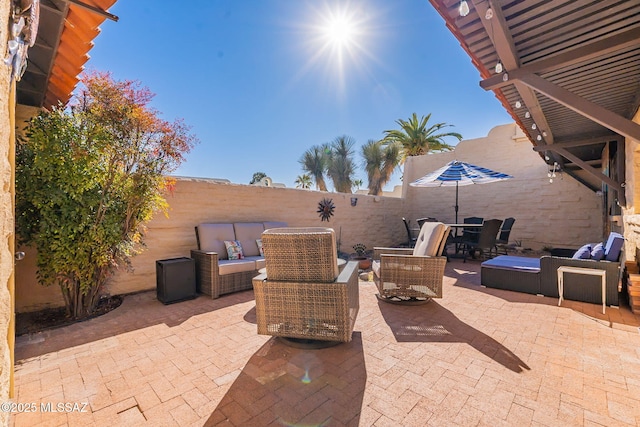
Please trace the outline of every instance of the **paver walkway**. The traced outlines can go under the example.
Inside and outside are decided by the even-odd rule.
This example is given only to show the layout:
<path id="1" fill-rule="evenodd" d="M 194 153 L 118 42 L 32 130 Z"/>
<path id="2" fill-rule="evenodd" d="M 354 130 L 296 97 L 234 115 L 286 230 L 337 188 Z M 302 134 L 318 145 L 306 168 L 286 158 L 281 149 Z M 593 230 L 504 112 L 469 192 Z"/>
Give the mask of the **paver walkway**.
<path id="1" fill-rule="evenodd" d="M 437 426 L 592 425 L 640 425 L 640 319 L 625 308 L 607 308 L 605 316 L 600 313 L 601 306 L 567 301 L 559 308 L 555 299 L 479 287 L 479 263 L 452 261 L 447 266 L 443 298 L 422 306 L 400 306 L 378 302 L 374 283 L 360 282 L 360 310 L 352 342 L 323 350 L 302 350 L 286 346 L 275 338 L 256 335 L 255 310 L 252 291 L 228 295 L 214 301 L 205 297 L 166 306 L 158 302 L 153 291 L 125 297 L 123 306 L 100 318 L 31 336 L 18 337 L 16 345 L 16 403 L 36 405 L 38 411 L 11 416 L 12 425 L 180 426 L 225 425 L 252 426 L 285 425 Z M 49 403 L 54 408 L 65 402 L 73 412 L 43 412 Z"/>

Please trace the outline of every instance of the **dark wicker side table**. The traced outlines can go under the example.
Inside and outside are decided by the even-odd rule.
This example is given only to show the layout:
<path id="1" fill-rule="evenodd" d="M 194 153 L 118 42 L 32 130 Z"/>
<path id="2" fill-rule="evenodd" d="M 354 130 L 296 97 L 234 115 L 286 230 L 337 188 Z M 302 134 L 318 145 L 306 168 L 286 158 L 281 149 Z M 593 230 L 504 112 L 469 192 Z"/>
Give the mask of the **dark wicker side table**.
<path id="1" fill-rule="evenodd" d="M 182 257 L 156 261 L 157 299 L 164 304 L 168 304 L 186 300 L 196 298 L 195 262 L 192 258 Z"/>

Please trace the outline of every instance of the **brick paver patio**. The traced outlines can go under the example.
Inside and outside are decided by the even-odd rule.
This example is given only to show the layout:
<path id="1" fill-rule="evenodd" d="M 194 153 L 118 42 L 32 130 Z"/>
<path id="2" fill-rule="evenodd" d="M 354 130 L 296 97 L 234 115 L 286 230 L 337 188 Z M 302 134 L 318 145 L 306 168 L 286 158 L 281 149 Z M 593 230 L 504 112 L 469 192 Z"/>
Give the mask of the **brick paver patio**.
<path id="1" fill-rule="evenodd" d="M 640 425 L 640 318 L 625 308 L 609 308 L 603 316 L 601 306 L 566 301 L 558 308 L 556 299 L 479 287 L 479 263 L 452 261 L 447 266 L 443 298 L 422 306 L 400 306 L 377 302 L 374 283 L 360 282 L 360 310 L 352 342 L 321 350 L 305 350 L 288 347 L 275 338 L 256 335 L 254 296 L 251 290 L 212 300 L 205 297 L 166 306 L 157 301 L 152 291 L 126 297 L 122 306 L 103 317 L 32 336 L 18 336 L 16 346 L 16 403 L 35 404 L 36 412 L 15 414 L 10 421 L 17 426 L 221 425 L 256 426 L 281 425 L 421 426 L 616 425 Z M 49 402 L 54 410 L 61 401 L 73 412 L 43 412 Z"/>

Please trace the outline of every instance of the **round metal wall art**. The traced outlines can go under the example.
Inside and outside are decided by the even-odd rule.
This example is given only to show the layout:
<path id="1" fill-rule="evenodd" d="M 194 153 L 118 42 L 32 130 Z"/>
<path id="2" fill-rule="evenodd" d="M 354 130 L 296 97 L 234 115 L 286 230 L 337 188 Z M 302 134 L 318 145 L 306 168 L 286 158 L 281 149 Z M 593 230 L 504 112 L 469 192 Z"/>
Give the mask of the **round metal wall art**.
<path id="1" fill-rule="evenodd" d="M 318 205 L 318 209 L 317 211 L 322 221 L 327 221 L 328 223 L 330 218 L 334 213 L 335 205 L 333 204 L 332 199 L 327 199 L 325 198 L 320 201 Z"/>

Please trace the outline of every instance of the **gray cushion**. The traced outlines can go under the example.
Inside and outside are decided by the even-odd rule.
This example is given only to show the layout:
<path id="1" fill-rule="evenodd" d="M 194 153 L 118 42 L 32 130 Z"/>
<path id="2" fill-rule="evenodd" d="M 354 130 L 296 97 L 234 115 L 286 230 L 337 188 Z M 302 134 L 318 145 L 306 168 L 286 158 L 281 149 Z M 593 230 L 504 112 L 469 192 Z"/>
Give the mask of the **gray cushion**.
<path id="1" fill-rule="evenodd" d="M 289 225 L 285 222 L 271 221 L 265 221 L 267 222 L 263 222 L 264 228 L 266 230 L 273 228 L 283 228 L 288 226 Z"/>
<path id="2" fill-rule="evenodd" d="M 260 238 L 264 228 L 263 223 L 233 223 L 236 238 L 235 240 L 239 241 L 242 247 L 244 256 L 247 257 L 258 256 L 260 255 L 256 240 Z"/>
<path id="3" fill-rule="evenodd" d="M 240 260 L 225 260 L 219 261 L 218 269 L 220 275 L 250 271 L 256 271 L 256 262 L 251 259 L 242 259 Z"/>
<path id="4" fill-rule="evenodd" d="M 251 256 L 253 257 L 248 257 L 244 259 L 249 260 L 255 261 L 256 266 L 256 270 L 258 270 L 265 267 L 266 266 L 264 257 L 260 256 Z"/>
<path id="5" fill-rule="evenodd" d="M 229 223 L 204 223 L 197 226 L 200 245 L 200 249 L 204 251 L 212 251 L 218 253 L 218 259 L 228 259 L 227 253 L 224 241 L 236 240 L 233 224 Z"/>

